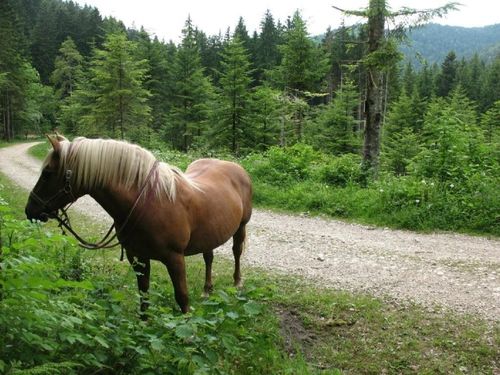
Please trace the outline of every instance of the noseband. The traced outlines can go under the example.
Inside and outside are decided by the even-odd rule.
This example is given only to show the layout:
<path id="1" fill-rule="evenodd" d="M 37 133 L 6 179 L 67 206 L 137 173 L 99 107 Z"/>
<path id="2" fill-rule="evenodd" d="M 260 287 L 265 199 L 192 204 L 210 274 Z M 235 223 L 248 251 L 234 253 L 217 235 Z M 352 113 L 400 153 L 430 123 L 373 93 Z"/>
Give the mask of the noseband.
<path id="1" fill-rule="evenodd" d="M 43 209 L 43 213 L 49 217 L 53 218 L 57 217 L 57 210 L 50 210 L 49 205 L 51 203 L 59 198 L 68 196 L 71 198 L 71 202 L 64 208 L 60 209 L 63 211 L 67 210 L 71 204 L 75 202 L 77 198 L 74 196 L 70 182 L 72 175 L 72 170 L 67 169 L 65 173 L 65 179 L 63 188 L 62 188 L 52 196 L 46 200 L 43 199 L 36 194 L 33 189 L 30 194 L 29 197 L 41 205 Z"/>
<path id="2" fill-rule="evenodd" d="M 66 170 L 64 186 L 54 195 L 45 201 L 32 191 L 30 197 L 42 205 L 43 208 L 49 211 L 48 205 L 55 200 L 63 196 L 68 196 L 72 199 L 65 207 L 49 212 L 42 212 L 47 216 L 55 219 L 59 222 L 59 226 L 62 230 L 64 235 L 64 229 L 68 230 L 79 242 L 80 246 L 86 249 L 96 250 L 115 247 L 121 244 L 119 240 L 113 243 L 119 234 L 123 232 L 146 189 L 147 184 L 153 175 L 159 164 L 159 160 L 156 160 L 149 172 L 132 207 L 120 228 L 116 229 L 114 222 L 104 237 L 98 243 L 92 243 L 84 239 L 75 232 L 71 225 L 67 210 L 77 199 L 74 195 L 70 183 L 72 174 L 72 170 Z M 122 247 L 121 261 L 123 259 L 123 245 Z M 115 233 L 111 235 L 114 229 Z"/>

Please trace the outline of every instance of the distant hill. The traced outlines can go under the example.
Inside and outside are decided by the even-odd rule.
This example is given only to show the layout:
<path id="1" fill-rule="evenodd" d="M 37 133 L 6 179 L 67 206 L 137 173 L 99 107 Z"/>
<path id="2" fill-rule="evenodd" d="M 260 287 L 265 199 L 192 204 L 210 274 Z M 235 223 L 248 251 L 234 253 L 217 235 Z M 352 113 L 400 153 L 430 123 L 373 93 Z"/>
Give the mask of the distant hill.
<path id="1" fill-rule="evenodd" d="M 441 63 L 449 51 L 453 50 L 459 59 L 463 57 L 467 58 L 471 57 L 474 53 L 478 53 L 483 60 L 490 60 L 500 53 L 500 24 L 490 25 L 491 26 L 469 28 L 453 26 L 447 26 L 436 24 L 429 24 L 421 28 L 413 30 L 409 35 L 410 44 L 401 48 L 406 57 L 418 66 L 420 60 L 424 59 L 431 64 L 435 62 Z"/>

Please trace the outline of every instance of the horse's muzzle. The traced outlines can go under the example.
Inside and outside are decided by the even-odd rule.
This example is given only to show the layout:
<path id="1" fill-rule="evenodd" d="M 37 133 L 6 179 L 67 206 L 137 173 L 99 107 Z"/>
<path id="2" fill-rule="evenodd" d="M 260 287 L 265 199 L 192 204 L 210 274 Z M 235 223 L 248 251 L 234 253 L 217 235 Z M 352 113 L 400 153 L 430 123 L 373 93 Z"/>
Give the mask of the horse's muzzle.
<path id="1" fill-rule="evenodd" d="M 30 222 L 33 222 L 37 220 L 43 222 L 47 222 L 50 217 L 52 217 L 52 214 L 48 214 L 44 212 L 35 213 L 30 210 L 29 205 L 27 205 L 25 209 L 25 213 L 27 218 Z"/>

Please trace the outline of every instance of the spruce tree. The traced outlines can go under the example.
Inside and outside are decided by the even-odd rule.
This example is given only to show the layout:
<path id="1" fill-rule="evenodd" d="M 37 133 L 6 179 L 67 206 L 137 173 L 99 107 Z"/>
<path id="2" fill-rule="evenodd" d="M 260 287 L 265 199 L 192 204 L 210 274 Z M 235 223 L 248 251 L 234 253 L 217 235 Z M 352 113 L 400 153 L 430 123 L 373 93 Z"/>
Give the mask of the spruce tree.
<path id="1" fill-rule="evenodd" d="M 354 116 L 358 101 L 358 92 L 352 81 L 345 77 L 342 86 L 336 91 L 334 99 L 328 104 L 324 110 L 318 117 L 310 131 L 308 137 L 313 145 L 327 152 L 337 155 L 348 153 L 359 153 L 360 149 L 361 141 L 357 122 Z"/>
<path id="2" fill-rule="evenodd" d="M 419 152 L 418 133 L 421 127 L 421 114 L 416 105 L 419 101 L 418 91 L 415 89 L 411 98 L 404 88 L 397 101 L 392 104 L 385 123 L 382 138 L 382 163 L 385 169 L 397 175 L 403 175 L 407 174 L 408 165 L 411 161 Z"/>
<path id="3" fill-rule="evenodd" d="M 78 81 L 82 78 L 83 70 L 83 58 L 78 51 L 74 42 L 69 36 L 61 45 L 59 50 L 59 54 L 56 58 L 55 63 L 55 68 L 51 76 L 51 81 L 53 84 L 57 95 L 61 100 L 71 95 L 75 88 Z"/>
<path id="4" fill-rule="evenodd" d="M 280 114 L 281 106 L 279 98 L 280 92 L 267 86 L 258 86 L 252 91 L 249 106 L 248 117 L 248 121 L 252 126 L 254 130 L 252 139 L 253 143 L 252 149 L 265 151 L 269 146 L 279 145 L 280 127 Z"/>
<path id="5" fill-rule="evenodd" d="M 482 111 L 485 111 L 492 107 L 500 98 L 500 55 L 497 55 L 491 64 L 489 64 L 485 70 L 481 83 L 480 100 L 479 106 Z"/>
<path id="6" fill-rule="evenodd" d="M 95 94 L 96 102 L 92 112 L 95 121 L 104 125 L 103 133 L 115 137 L 136 139 L 144 128 L 149 125 L 151 109 L 147 103 L 150 93 L 143 86 L 146 76 L 146 68 L 145 61 L 136 59 L 136 44 L 127 40 L 125 33 L 108 34 L 102 50 L 95 50 L 95 56 L 92 62 L 92 80 L 93 86 L 96 90 Z"/>
<path id="7" fill-rule="evenodd" d="M 458 64 L 456 60 L 456 55 L 454 51 L 450 51 L 447 55 L 441 66 L 441 71 L 437 78 L 437 84 L 436 82 L 437 91 L 437 95 L 444 97 L 448 95 L 455 86 L 457 77 L 456 78 Z"/>
<path id="8" fill-rule="evenodd" d="M 485 142 L 495 147 L 496 149 L 497 157 L 500 157 L 500 99 L 486 112 L 482 115 L 480 124 L 484 134 Z"/>
<path id="9" fill-rule="evenodd" d="M 221 85 L 220 95 L 220 107 L 217 112 L 217 116 L 219 123 L 214 125 L 214 140 L 220 145 L 228 147 L 234 155 L 239 154 L 242 146 L 251 144 L 252 132 L 248 119 L 249 101 L 250 99 L 249 88 L 251 81 L 251 68 L 248 53 L 239 37 L 235 34 L 233 38 L 226 46 L 222 53 L 220 85 Z"/>
<path id="10" fill-rule="evenodd" d="M 190 18 L 188 18 L 182 31 L 183 39 L 177 51 L 173 68 L 173 78 L 174 82 L 173 93 L 174 104 L 168 116 L 167 124 L 164 131 L 167 138 L 171 143 L 173 147 L 185 151 L 187 151 L 204 133 L 209 112 L 209 103 L 213 90 L 211 83 L 204 74 L 204 70 L 201 64 L 201 59 L 199 50 L 196 40 L 196 33 Z"/>
<path id="11" fill-rule="evenodd" d="M 8 141 L 12 140 L 17 133 L 21 128 L 18 115 L 24 108 L 26 101 L 26 92 L 30 80 L 27 76 L 25 67 L 27 63 L 25 58 L 21 53 L 24 48 L 24 44 L 21 25 L 10 1 L 0 1 L 0 106 L 0 120 L 2 124 L 3 138 Z"/>
<path id="12" fill-rule="evenodd" d="M 251 37 L 250 37 L 244 21 L 243 17 L 239 17 L 238 23 L 233 34 L 233 38 L 237 38 L 240 41 L 247 52 L 247 53 L 251 51 Z"/>
<path id="13" fill-rule="evenodd" d="M 445 15 L 449 10 L 456 9 L 456 3 L 451 3 L 439 8 L 427 10 L 417 10 L 405 7 L 395 12 L 389 11 L 386 0 L 370 0 L 368 8 L 363 10 L 345 10 L 335 7 L 345 14 L 359 16 L 367 18 L 367 32 L 368 36 L 367 53 L 363 59 L 363 63 L 366 68 L 366 91 L 365 110 L 366 114 L 364 143 L 363 150 L 363 168 L 366 177 L 376 177 L 379 164 L 380 142 L 380 135 L 384 109 L 383 104 L 385 95 L 384 88 L 384 74 L 393 67 L 401 57 L 397 47 L 396 41 L 404 36 L 408 27 L 421 25 L 433 17 Z M 386 33 L 385 25 L 387 20 L 392 21 L 395 25 L 390 33 Z M 413 15 L 416 20 L 409 26 L 408 21 Z M 398 17 L 402 17 L 403 22 L 397 22 Z"/>
<path id="14" fill-rule="evenodd" d="M 430 100 L 435 93 L 436 90 L 434 85 L 435 81 L 435 75 L 432 68 L 426 62 L 422 67 L 417 77 L 416 82 L 416 86 L 418 90 L 419 95 L 422 99 L 422 100 L 426 101 Z"/>
<path id="15" fill-rule="evenodd" d="M 282 55 L 282 60 L 278 70 L 278 76 L 281 84 L 286 91 L 299 94 L 306 92 L 319 92 L 321 87 L 321 81 L 325 77 L 328 67 L 328 60 L 321 49 L 315 46 L 314 42 L 309 38 L 305 21 L 301 17 L 300 13 L 296 11 L 290 23 L 290 27 L 285 34 L 285 38 L 286 42 L 280 48 Z"/>
<path id="16" fill-rule="evenodd" d="M 263 80 L 265 71 L 275 68 L 279 63 L 281 58 L 278 46 L 281 42 L 280 37 L 280 33 L 275 23 L 271 12 L 267 10 L 261 22 L 261 31 L 257 42 L 256 57 L 257 78 L 259 81 Z"/>
<path id="17" fill-rule="evenodd" d="M 295 108 L 296 112 L 292 115 L 293 119 L 295 138 L 296 141 L 302 141 L 304 130 L 304 126 L 306 118 L 307 107 L 300 105 L 320 93 L 325 91 L 325 87 L 322 87 L 323 80 L 328 70 L 329 61 L 321 47 L 315 45 L 313 41 L 309 38 L 306 25 L 299 12 L 295 11 L 293 18 L 288 22 L 288 28 L 284 36 L 285 43 L 279 47 L 282 54 L 281 64 L 270 74 L 270 78 L 274 85 L 283 90 L 283 96 L 289 99 L 284 98 L 284 102 L 289 103 L 284 107 L 289 109 Z"/>

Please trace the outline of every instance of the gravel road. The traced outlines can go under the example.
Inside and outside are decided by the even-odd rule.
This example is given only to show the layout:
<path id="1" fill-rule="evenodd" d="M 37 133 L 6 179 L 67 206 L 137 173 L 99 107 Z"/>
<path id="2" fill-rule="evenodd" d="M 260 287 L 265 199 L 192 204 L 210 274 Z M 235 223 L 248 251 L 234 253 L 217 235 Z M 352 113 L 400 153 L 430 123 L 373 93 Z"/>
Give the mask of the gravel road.
<path id="1" fill-rule="evenodd" d="M 244 256 L 244 264 L 268 268 L 286 274 L 296 274 L 312 280 L 317 280 L 321 286 L 366 293 L 403 302 L 412 301 L 432 308 L 440 306 L 459 312 L 472 313 L 495 323 L 500 321 L 500 240 L 449 233 L 421 234 L 407 231 L 376 228 L 321 218 L 313 218 L 255 210 L 249 226 L 249 246 Z M 29 190 L 33 187 L 39 174 L 40 162 L 27 154 L 27 150 L 35 143 L 26 143 L 0 149 L 0 172 L 12 179 L 18 185 Z M 83 197 L 74 208 L 100 221 L 110 222 L 109 217 L 90 197 Z M 217 251 L 227 255 L 232 254 L 227 243 Z"/>

